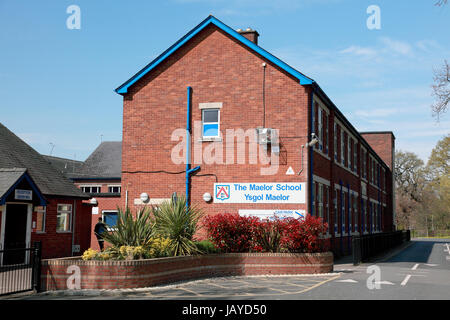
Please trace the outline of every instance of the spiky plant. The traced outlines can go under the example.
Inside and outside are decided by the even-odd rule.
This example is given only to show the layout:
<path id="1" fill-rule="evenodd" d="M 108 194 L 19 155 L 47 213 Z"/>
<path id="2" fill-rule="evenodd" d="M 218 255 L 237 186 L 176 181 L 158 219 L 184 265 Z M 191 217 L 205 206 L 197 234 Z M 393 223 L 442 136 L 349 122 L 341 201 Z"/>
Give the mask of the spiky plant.
<path id="1" fill-rule="evenodd" d="M 117 223 L 115 227 L 109 227 L 110 231 L 106 232 L 102 234 L 104 240 L 109 243 L 114 247 L 119 248 L 122 246 L 144 246 L 150 242 L 154 234 L 154 223 L 151 216 L 151 210 L 147 208 L 137 211 L 136 215 L 134 218 L 129 207 L 124 210 L 118 208 Z"/>
<path id="2" fill-rule="evenodd" d="M 156 208 L 153 208 L 153 213 L 155 220 L 155 232 L 160 236 L 168 238 L 171 240 L 171 245 L 172 251 L 174 256 L 189 255 L 200 253 L 200 251 L 193 240 L 193 237 L 199 225 L 199 221 L 203 215 L 203 212 L 196 206 L 186 206 L 186 200 L 183 196 L 174 201 L 165 201 Z"/>

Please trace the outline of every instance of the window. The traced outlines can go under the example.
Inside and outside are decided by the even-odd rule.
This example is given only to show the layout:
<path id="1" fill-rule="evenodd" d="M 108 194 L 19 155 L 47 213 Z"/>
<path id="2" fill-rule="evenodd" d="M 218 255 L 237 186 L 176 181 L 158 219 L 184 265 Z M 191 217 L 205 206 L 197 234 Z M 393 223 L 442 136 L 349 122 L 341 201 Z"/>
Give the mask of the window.
<path id="1" fill-rule="evenodd" d="M 353 200 L 353 205 L 354 223 L 354 231 L 357 232 L 358 232 L 359 218 L 359 216 L 357 206 L 357 196 L 355 195 L 353 195 L 354 199 Z"/>
<path id="2" fill-rule="evenodd" d="M 334 155 L 336 162 L 338 158 L 337 137 L 338 139 L 337 132 L 337 125 L 338 124 L 334 123 L 334 131 L 333 135 L 334 139 Z"/>
<path id="3" fill-rule="evenodd" d="M 338 231 L 338 223 L 339 219 L 338 206 L 337 202 L 338 196 L 338 192 L 336 188 L 334 190 L 334 198 L 333 202 L 334 206 L 334 233 L 336 234 L 340 233 Z"/>
<path id="4" fill-rule="evenodd" d="M 100 193 L 101 189 L 101 187 L 99 186 L 81 186 L 82 191 L 85 193 Z"/>
<path id="5" fill-rule="evenodd" d="M 71 223 L 72 205 L 68 204 L 58 204 L 57 209 L 57 224 L 56 231 L 59 232 L 67 232 L 71 230 L 70 223 Z"/>
<path id="6" fill-rule="evenodd" d="M 344 129 L 343 131 L 341 127 L 341 156 L 340 154 L 341 158 L 341 162 L 343 166 L 345 163 L 345 144 L 344 133 Z"/>
<path id="7" fill-rule="evenodd" d="M 356 173 L 358 172 L 357 167 L 357 143 L 355 140 L 353 148 L 354 158 L 353 162 L 354 172 Z"/>
<path id="8" fill-rule="evenodd" d="M 353 139 L 349 136 L 348 135 L 348 140 L 347 149 L 348 153 L 347 160 L 347 165 L 350 170 L 352 167 L 352 150 L 351 150 L 353 145 L 352 140 Z"/>
<path id="9" fill-rule="evenodd" d="M 322 220 L 324 219 L 323 210 L 323 186 L 322 184 L 318 184 L 318 217 L 322 219 Z"/>
<path id="10" fill-rule="evenodd" d="M 329 233 L 330 225 L 330 220 L 329 203 L 329 188 L 328 186 L 324 186 L 324 193 L 325 211 L 325 222 L 328 223 L 327 234 Z"/>
<path id="11" fill-rule="evenodd" d="M 316 201 L 316 184 L 317 183 L 313 182 L 312 189 L 312 213 L 313 217 L 315 215 Z"/>
<path id="12" fill-rule="evenodd" d="M 328 128 L 328 116 L 329 115 L 325 114 L 324 119 L 324 146 L 325 152 L 328 156 L 328 141 L 329 137 Z"/>
<path id="13" fill-rule="evenodd" d="M 36 232 L 45 232 L 45 225 L 46 211 L 46 207 L 44 206 L 37 206 L 35 207 L 36 217 Z"/>
<path id="14" fill-rule="evenodd" d="M 108 192 L 111 193 L 120 193 L 121 191 L 121 186 L 108 186 Z"/>
<path id="15" fill-rule="evenodd" d="M 203 109 L 202 112 L 202 133 L 203 137 L 220 137 L 219 130 L 219 109 Z"/>
<path id="16" fill-rule="evenodd" d="M 341 221 L 342 235 L 346 234 L 345 233 L 346 227 L 346 217 L 345 202 L 345 195 L 342 191 L 341 193 Z"/>
<path id="17" fill-rule="evenodd" d="M 322 110 L 319 106 L 318 111 L 318 132 L 319 144 L 318 148 L 321 150 L 323 150 L 323 127 L 322 114 Z"/>
<path id="18" fill-rule="evenodd" d="M 116 210 L 105 210 L 103 211 L 102 212 L 103 222 L 106 224 L 109 230 L 112 228 L 116 227 L 117 223 L 118 215 L 118 211 Z"/>

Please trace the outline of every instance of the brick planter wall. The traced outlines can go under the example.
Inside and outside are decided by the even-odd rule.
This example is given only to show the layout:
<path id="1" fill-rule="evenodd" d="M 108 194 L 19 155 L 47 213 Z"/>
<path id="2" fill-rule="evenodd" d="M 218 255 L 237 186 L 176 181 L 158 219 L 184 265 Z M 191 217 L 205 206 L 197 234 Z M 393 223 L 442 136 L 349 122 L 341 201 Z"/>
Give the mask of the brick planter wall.
<path id="1" fill-rule="evenodd" d="M 73 270 L 79 270 L 75 266 L 79 267 L 80 280 L 78 289 L 113 289 L 147 287 L 179 281 L 209 277 L 247 275 L 267 275 L 327 273 L 333 271 L 333 255 L 330 251 L 325 253 L 305 254 L 273 253 L 238 253 L 175 257 L 126 261 L 84 261 L 79 258 L 50 259 L 42 261 L 41 286 L 42 291 L 71 289 L 68 284 L 74 283 L 75 274 Z"/>

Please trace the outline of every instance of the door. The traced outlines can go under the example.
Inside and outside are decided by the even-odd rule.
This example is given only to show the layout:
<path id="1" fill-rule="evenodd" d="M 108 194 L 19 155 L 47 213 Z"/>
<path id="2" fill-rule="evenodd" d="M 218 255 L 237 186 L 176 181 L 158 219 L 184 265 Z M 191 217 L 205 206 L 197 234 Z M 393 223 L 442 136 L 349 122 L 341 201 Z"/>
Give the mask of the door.
<path id="1" fill-rule="evenodd" d="M 27 227 L 28 205 L 24 204 L 7 204 L 6 211 L 4 245 L 5 252 L 4 253 L 4 264 L 21 264 L 25 262 L 25 252 L 23 249 L 26 248 L 27 231 Z M 13 250 L 15 249 L 21 249 L 23 250 Z"/>

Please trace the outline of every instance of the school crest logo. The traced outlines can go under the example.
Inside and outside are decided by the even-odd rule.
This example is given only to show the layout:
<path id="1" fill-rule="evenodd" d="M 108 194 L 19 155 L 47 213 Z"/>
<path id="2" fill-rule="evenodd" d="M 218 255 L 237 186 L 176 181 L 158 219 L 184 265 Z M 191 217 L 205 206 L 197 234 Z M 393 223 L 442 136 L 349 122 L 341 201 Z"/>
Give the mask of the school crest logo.
<path id="1" fill-rule="evenodd" d="M 215 195 L 217 200 L 226 200 L 230 198 L 230 185 L 216 185 Z"/>

